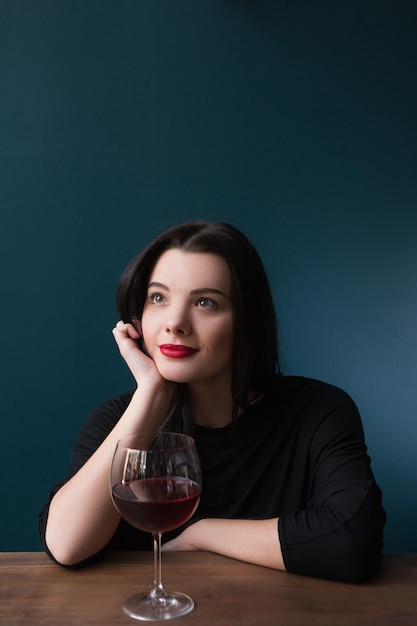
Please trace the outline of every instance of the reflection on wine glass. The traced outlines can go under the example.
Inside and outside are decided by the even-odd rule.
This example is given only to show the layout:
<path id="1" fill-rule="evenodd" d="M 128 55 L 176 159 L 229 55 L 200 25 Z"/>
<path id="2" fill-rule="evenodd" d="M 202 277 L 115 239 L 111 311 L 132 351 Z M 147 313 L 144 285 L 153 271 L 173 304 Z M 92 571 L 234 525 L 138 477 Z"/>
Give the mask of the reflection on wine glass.
<path id="1" fill-rule="evenodd" d="M 199 503 L 201 492 L 201 469 L 193 438 L 186 435 L 171 433 L 148 433 L 129 436 L 120 440 L 117 444 L 112 463 L 110 482 L 112 498 L 115 506 L 124 519 L 138 529 L 152 533 L 154 542 L 154 587 L 147 596 L 136 594 L 124 600 L 122 607 L 125 613 L 134 619 L 146 621 L 164 620 L 184 615 L 193 610 L 194 603 L 191 598 L 180 592 L 166 593 L 162 584 L 161 571 L 161 537 L 163 532 L 177 528 L 186 522 L 194 513 Z"/>

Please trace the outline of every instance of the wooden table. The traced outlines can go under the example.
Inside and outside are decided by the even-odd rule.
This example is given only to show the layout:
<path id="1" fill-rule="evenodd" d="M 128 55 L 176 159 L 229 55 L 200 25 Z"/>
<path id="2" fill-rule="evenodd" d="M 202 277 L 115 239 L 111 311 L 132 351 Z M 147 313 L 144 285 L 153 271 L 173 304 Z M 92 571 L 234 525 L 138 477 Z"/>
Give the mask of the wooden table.
<path id="1" fill-rule="evenodd" d="M 261 626 L 265 625 L 306 626 L 413 626 L 417 625 L 417 555 L 386 555 L 380 572 L 374 580 L 362 585 L 355 585 L 331 582 L 292 575 L 240 562 L 211 553 L 164 553 L 163 558 L 163 579 L 166 589 L 187 592 L 196 601 L 193 613 L 170 622 L 202 626 Z M 31 626 L 88 625 L 110 626 L 139 624 L 121 612 L 121 602 L 125 597 L 137 591 L 148 592 L 151 586 L 153 575 L 152 555 L 148 553 L 114 553 L 99 563 L 80 570 L 68 570 L 54 564 L 42 553 L 0 553 L 0 625 L 26 624 Z"/>

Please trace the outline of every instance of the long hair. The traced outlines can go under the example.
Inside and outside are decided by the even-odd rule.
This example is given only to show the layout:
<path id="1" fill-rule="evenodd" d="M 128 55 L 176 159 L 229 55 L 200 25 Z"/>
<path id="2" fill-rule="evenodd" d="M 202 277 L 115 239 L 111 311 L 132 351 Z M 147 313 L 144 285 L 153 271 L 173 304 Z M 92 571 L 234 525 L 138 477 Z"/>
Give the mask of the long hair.
<path id="1" fill-rule="evenodd" d="M 267 389 L 276 374 L 280 372 L 276 315 L 270 287 L 263 264 L 255 248 L 246 236 L 234 226 L 226 223 L 211 223 L 203 221 L 192 221 L 174 227 L 161 234 L 130 262 L 121 277 L 117 292 L 117 303 L 121 319 L 132 324 L 134 319 L 141 319 L 150 277 L 154 267 L 160 256 L 169 249 L 178 249 L 188 252 L 212 253 L 220 256 L 227 262 L 231 277 L 231 301 L 233 313 L 233 342 L 231 391 L 233 400 L 233 418 L 248 406 L 248 395 L 250 390 L 261 394 Z M 169 416 L 182 414 L 185 392 L 179 384 Z"/>

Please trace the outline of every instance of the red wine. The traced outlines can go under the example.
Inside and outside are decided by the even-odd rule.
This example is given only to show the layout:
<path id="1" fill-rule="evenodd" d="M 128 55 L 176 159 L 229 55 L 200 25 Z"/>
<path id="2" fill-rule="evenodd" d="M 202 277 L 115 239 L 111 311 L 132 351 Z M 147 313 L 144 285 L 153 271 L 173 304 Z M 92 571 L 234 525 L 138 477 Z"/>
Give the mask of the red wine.
<path id="1" fill-rule="evenodd" d="M 131 481 L 125 484 L 119 483 L 113 487 L 112 494 L 116 507 L 124 519 L 136 528 L 150 532 L 164 532 L 179 527 L 189 519 L 195 511 L 199 503 L 201 492 L 200 486 L 194 482 L 184 478 L 174 477 L 159 477 Z"/>

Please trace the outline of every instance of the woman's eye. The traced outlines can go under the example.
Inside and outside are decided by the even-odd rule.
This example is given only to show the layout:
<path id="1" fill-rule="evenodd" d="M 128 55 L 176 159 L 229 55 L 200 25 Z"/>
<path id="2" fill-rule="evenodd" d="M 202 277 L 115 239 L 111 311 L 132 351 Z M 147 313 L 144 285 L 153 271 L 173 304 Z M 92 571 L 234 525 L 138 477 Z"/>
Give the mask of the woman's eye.
<path id="1" fill-rule="evenodd" d="M 199 308 L 210 309 L 216 309 L 217 307 L 217 303 L 213 300 L 211 298 L 201 297 L 197 302 L 197 304 Z"/>
<path id="2" fill-rule="evenodd" d="M 160 293 L 152 293 L 149 295 L 149 299 L 151 303 L 156 304 L 160 304 L 164 303 L 165 299 L 163 295 Z"/>

